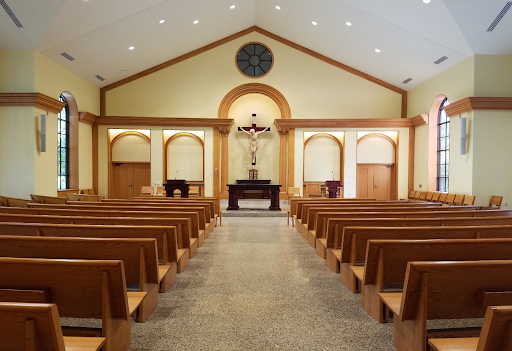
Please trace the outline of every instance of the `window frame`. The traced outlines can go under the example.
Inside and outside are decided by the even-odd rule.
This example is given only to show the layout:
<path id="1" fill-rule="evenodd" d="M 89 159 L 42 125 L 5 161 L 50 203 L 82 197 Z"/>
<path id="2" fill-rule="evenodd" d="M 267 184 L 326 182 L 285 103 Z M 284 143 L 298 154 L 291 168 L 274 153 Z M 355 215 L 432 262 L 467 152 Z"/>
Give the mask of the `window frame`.
<path id="1" fill-rule="evenodd" d="M 66 98 L 62 93 L 59 98 L 59 101 L 66 103 L 62 110 L 58 113 L 57 120 L 57 162 L 58 190 L 64 190 L 69 189 L 70 179 L 70 116 L 68 103 Z M 62 139 L 63 135 L 65 139 L 65 146 L 62 145 Z M 65 150 L 64 155 L 64 161 L 62 161 L 62 151 Z M 64 124 L 65 130 L 63 134 L 62 129 L 63 131 L 62 125 Z M 64 163 L 64 173 L 62 166 Z M 64 179 L 64 185 L 62 182 Z M 64 118 L 62 118 L 64 113 Z"/>
<path id="2" fill-rule="evenodd" d="M 437 127 L 438 134 L 437 137 L 437 167 L 436 190 L 440 192 L 444 192 L 448 193 L 449 189 L 449 164 L 450 156 L 449 158 L 450 142 L 450 118 L 442 108 L 449 105 L 449 101 L 446 97 L 442 102 L 438 112 Z"/>

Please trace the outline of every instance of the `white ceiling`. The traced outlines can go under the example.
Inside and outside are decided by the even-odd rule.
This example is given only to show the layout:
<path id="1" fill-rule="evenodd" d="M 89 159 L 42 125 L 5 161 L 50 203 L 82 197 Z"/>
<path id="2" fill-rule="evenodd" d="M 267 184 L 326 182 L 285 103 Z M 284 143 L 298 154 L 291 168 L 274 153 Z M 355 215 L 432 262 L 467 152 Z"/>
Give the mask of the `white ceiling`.
<path id="1" fill-rule="evenodd" d="M 0 50 L 34 49 L 100 88 L 255 25 L 261 28 L 408 91 L 473 54 L 512 54 L 512 9 L 507 12 L 492 32 L 486 31 L 508 2 L 503 0 L 433 0 L 427 5 L 420 0 L 45 0 L 4 0 L 24 27 L 19 29 L 5 11 L 0 8 Z M 71 62 L 61 56 L 64 51 L 76 59 Z M 444 56 L 449 58 L 438 65 L 433 62 Z M 408 78 L 413 78 L 408 84 L 401 83 Z M 134 45 L 136 50 L 129 51 L 128 47 Z M 105 80 L 97 80 L 96 75 L 102 76 Z M 353 26 L 345 25 L 348 20 Z"/>

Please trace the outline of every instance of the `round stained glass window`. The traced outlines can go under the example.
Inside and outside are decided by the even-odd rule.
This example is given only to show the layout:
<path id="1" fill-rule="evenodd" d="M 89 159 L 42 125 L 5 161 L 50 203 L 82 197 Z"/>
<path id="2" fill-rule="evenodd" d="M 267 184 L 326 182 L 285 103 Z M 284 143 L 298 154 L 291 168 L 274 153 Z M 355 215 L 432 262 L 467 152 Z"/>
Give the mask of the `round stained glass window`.
<path id="1" fill-rule="evenodd" d="M 262 77 L 268 73 L 272 67 L 273 63 L 273 56 L 269 49 L 260 43 L 250 43 L 243 46 L 238 52 L 236 58 L 236 64 L 241 73 L 252 78 Z"/>

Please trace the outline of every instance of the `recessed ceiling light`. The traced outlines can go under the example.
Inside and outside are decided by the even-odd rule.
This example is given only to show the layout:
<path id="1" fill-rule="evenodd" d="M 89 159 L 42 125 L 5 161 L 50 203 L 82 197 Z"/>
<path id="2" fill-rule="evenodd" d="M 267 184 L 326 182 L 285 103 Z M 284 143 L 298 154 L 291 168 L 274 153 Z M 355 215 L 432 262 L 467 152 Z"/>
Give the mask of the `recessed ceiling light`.
<path id="1" fill-rule="evenodd" d="M 317 22 L 313 21 L 312 24 L 316 26 L 317 24 Z"/>
<path id="2" fill-rule="evenodd" d="M 375 49 L 375 52 L 379 53 L 382 51 L 379 49 Z"/>
<path id="3" fill-rule="evenodd" d="M 276 9 L 280 10 L 282 8 L 280 6 L 276 6 Z"/>
<path id="4" fill-rule="evenodd" d="M 424 3 L 430 3 L 430 0 L 423 0 Z"/>
<path id="5" fill-rule="evenodd" d="M 134 46 L 130 46 L 129 49 L 130 50 L 134 50 Z"/>
<path id="6" fill-rule="evenodd" d="M 196 20 L 192 23 L 197 24 L 198 22 L 198 20 Z"/>
<path id="7" fill-rule="evenodd" d="M 231 8 L 229 9 L 234 9 L 235 7 L 235 5 L 233 5 L 229 7 Z"/>
<path id="8" fill-rule="evenodd" d="M 162 20 L 159 21 L 160 24 L 164 23 L 166 21 L 162 19 Z"/>
<path id="9" fill-rule="evenodd" d="M 346 22 L 347 27 L 348 26 L 352 26 L 352 23 L 350 22 Z"/>

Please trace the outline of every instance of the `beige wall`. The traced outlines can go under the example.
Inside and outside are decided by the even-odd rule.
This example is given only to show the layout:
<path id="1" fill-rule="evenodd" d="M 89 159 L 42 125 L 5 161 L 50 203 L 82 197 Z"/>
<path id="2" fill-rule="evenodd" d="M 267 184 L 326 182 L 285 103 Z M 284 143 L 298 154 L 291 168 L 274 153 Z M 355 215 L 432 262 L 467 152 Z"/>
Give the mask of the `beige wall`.
<path id="1" fill-rule="evenodd" d="M 0 50 L 0 92 L 7 93 L 34 92 L 34 51 L 30 50 Z"/>
<path id="2" fill-rule="evenodd" d="M 172 66 L 107 92 L 107 114 L 120 116 L 199 117 L 215 118 L 222 98 L 232 89 L 239 85 L 255 81 L 273 86 L 285 96 L 292 109 L 292 118 L 399 118 L 401 111 L 401 95 L 307 55 L 258 33 L 251 33 Z M 273 68 L 265 77 L 254 80 L 241 75 L 235 65 L 235 54 L 242 45 L 253 41 L 261 42 L 267 45 L 273 53 L 275 60 Z"/>
<path id="3" fill-rule="evenodd" d="M 170 141 L 167 148 L 167 179 L 184 179 L 190 181 L 203 181 L 203 165 L 204 161 L 203 152 L 204 152 L 203 145 L 194 137 L 186 135 L 182 135 L 175 138 Z"/>
<path id="4" fill-rule="evenodd" d="M 512 97 L 512 55 L 475 55 L 475 96 L 496 97 Z"/>
<path id="5" fill-rule="evenodd" d="M 330 137 L 326 136 L 317 136 L 308 141 L 304 151 L 304 181 L 323 181 L 332 179 L 337 180 L 341 180 L 340 167 L 340 156 L 342 152 L 338 143 Z"/>
<path id="6" fill-rule="evenodd" d="M 150 148 L 150 142 L 142 136 L 138 135 L 131 134 L 127 134 L 118 138 L 115 142 L 112 147 L 112 162 L 149 162 L 151 161 L 150 157 L 151 153 Z"/>
<path id="7" fill-rule="evenodd" d="M 379 136 L 368 136 L 360 141 L 357 146 L 357 163 L 388 163 L 390 164 L 395 163 L 395 149 L 393 145 L 390 141 L 383 137 Z"/>
<path id="8" fill-rule="evenodd" d="M 93 188 L 92 157 L 92 125 L 85 123 L 79 123 L 79 189 L 89 189 Z"/>

